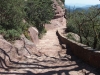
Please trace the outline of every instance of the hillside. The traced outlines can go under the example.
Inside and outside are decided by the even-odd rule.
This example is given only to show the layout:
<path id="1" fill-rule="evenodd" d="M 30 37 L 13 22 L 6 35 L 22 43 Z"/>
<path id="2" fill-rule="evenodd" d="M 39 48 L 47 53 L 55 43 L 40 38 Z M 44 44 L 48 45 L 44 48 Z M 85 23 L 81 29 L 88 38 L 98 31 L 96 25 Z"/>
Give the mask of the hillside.
<path id="1" fill-rule="evenodd" d="M 59 39 L 57 35 L 58 28 L 59 29 L 64 29 L 66 26 L 65 12 L 64 3 L 63 5 L 64 0 L 25 0 L 25 8 L 23 11 L 26 11 L 23 13 L 22 11 L 24 3 L 23 4 L 23 0 L 4 0 L 6 1 L 0 1 L 3 2 L 9 6 L 7 9 L 9 9 L 8 11 L 12 10 L 13 13 L 11 13 L 7 16 L 8 12 L 4 12 L 6 15 L 6 17 L 3 13 L 3 10 L 2 12 L 2 16 L 3 16 L 1 20 L 2 20 L 1 25 L 2 23 L 2 29 L 6 27 L 7 28 L 3 31 L 8 30 L 11 34 L 13 33 L 12 37 L 11 35 L 7 37 L 7 40 L 6 41 L 4 36 L 8 34 L 6 32 L 5 35 L 2 31 L 2 34 L 0 36 L 0 75 L 86 75 L 84 74 L 91 75 L 100 75 L 97 73 L 97 69 L 96 69 L 85 63 L 81 60 L 74 56 L 69 48 L 66 44 L 62 44 Z M 14 34 L 16 34 L 17 33 L 21 34 L 19 38 L 15 38 Z M 22 23 L 19 23 L 17 24 L 15 18 L 16 19 Z M 22 6 L 20 10 L 20 7 L 17 11 L 17 7 L 19 7 Z M 39 39 L 39 36 L 42 35 L 41 39 Z M 10 27 L 9 27 L 11 23 L 12 27 L 11 29 Z M 12 14 L 13 14 L 14 19 L 13 21 Z M 12 24 L 14 21 L 16 24 Z M 15 27 L 15 29 L 13 29 L 14 25 Z M 20 28 L 23 30 L 25 31 L 22 31 L 20 29 Z M 13 32 L 16 30 L 18 32 Z M 15 4 L 17 5 L 15 7 L 14 3 Z M 22 5 L 21 3 L 20 1 L 22 1 Z M 17 19 L 21 19 L 20 21 Z M 23 33 L 19 33 L 20 31 Z M 19 13 L 21 16 L 18 15 Z M 1 17 L 1 12 L 0 15 Z M 5 22 L 6 19 L 6 24 Z M 10 17 L 10 21 L 9 19 Z"/>
<path id="2" fill-rule="evenodd" d="M 66 10 L 67 9 L 70 9 L 70 11 L 76 10 L 77 11 L 86 10 L 90 9 L 88 8 L 92 6 L 98 6 L 96 7 L 100 8 L 100 4 L 96 4 L 98 5 L 88 5 L 80 7 L 81 6 L 71 6 L 65 5 Z"/>

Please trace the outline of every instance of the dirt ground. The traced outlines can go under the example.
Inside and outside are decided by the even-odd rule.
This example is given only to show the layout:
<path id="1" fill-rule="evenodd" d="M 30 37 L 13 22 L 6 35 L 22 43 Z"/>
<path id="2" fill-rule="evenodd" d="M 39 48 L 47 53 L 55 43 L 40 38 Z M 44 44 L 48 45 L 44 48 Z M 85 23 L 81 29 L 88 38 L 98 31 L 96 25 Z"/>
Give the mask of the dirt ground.
<path id="1" fill-rule="evenodd" d="M 48 30 L 47 32 L 42 39 L 39 40 L 40 42 L 37 46 L 38 51 L 43 54 L 40 56 L 36 55 L 28 56 L 24 59 L 26 61 L 20 62 L 12 62 L 11 66 L 7 69 L 1 68 L 0 73 L 0 75 L 100 75 L 98 72 L 97 74 L 98 70 L 98 69 L 95 68 L 90 66 L 82 61 L 83 60 L 80 60 L 73 55 L 71 53 L 69 50 L 70 49 L 66 49 L 62 48 L 62 47 L 59 43 L 58 37 L 57 37 L 56 33 L 57 29 L 61 28 L 64 26 L 59 26 L 59 27 L 52 29 Z"/>

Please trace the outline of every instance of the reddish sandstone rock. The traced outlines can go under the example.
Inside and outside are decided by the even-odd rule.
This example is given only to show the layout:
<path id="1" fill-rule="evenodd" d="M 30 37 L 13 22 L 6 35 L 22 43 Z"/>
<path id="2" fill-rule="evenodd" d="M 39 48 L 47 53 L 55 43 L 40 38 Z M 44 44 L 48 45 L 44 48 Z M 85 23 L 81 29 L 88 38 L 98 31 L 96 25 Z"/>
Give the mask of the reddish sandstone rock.
<path id="1" fill-rule="evenodd" d="M 8 42 L 4 39 L 0 39 L 0 48 L 6 51 L 7 52 L 9 52 L 12 48 L 14 46 L 10 45 L 12 44 Z"/>
<path id="2" fill-rule="evenodd" d="M 39 42 L 38 34 L 38 30 L 34 27 L 31 27 L 28 29 L 29 33 L 29 34 L 32 40 L 35 44 L 38 44 Z"/>
<path id="3" fill-rule="evenodd" d="M 19 62 L 24 61 L 27 59 L 24 57 L 34 55 L 40 56 L 41 55 L 37 50 L 35 44 L 26 38 L 25 38 L 24 34 L 22 37 L 21 35 L 21 40 L 15 40 L 13 44 L 12 42 L 12 44 L 4 39 L 2 38 L 4 37 L 0 36 L 0 62 L 2 62 L 2 64 L 6 66 L 4 67 L 8 67 L 6 65 L 12 65 L 12 62 L 11 61 L 17 62 L 21 61 Z M 2 66 L 2 65 L 0 65 L 1 68 Z"/>
<path id="4" fill-rule="evenodd" d="M 28 54 L 33 55 L 35 54 L 40 56 L 40 55 L 37 49 L 35 44 L 31 41 L 27 39 L 23 34 L 21 37 L 22 40 L 20 40 L 22 43 L 22 47 L 20 47 L 26 50 Z M 16 45 L 20 43 L 21 42 L 17 43 L 16 44 Z M 17 47 L 18 49 L 18 46 Z"/>
<path id="5" fill-rule="evenodd" d="M 54 4 L 53 2 L 53 6 L 55 10 L 55 17 L 53 18 L 59 18 L 64 16 L 65 11 L 63 10 L 66 10 L 62 7 L 64 7 L 64 4 L 59 0 L 53 0 Z"/>
<path id="6" fill-rule="evenodd" d="M 21 36 L 21 40 L 16 40 L 14 44 L 14 45 L 18 50 L 18 54 L 22 56 L 29 56 L 35 54 L 39 55 L 38 50 L 37 52 L 36 46 L 33 42 L 29 40 L 23 35 Z"/>
<path id="7" fill-rule="evenodd" d="M 53 3 L 53 8 L 55 9 L 55 13 L 54 20 L 53 18 L 50 22 L 50 24 L 45 24 L 46 31 L 47 30 L 49 30 L 57 28 L 61 26 L 66 26 L 66 19 L 64 17 L 65 13 L 64 4 L 59 0 L 51 0 L 55 3 Z"/>
<path id="8" fill-rule="evenodd" d="M 13 61 L 15 61 L 18 56 L 17 51 L 17 49 L 10 43 L 4 39 L 2 38 L 0 38 L 0 56 L 3 60 L 4 58 L 4 62 L 5 60 L 6 64 L 9 63 L 9 58 Z M 8 59 L 7 60 L 7 58 L 8 58 Z"/>

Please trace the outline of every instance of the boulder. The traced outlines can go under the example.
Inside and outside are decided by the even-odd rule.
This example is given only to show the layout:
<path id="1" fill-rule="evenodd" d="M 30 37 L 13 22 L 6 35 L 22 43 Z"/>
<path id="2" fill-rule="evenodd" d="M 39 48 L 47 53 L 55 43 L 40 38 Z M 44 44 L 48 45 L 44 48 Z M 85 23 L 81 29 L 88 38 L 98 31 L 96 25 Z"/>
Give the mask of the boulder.
<path id="1" fill-rule="evenodd" d="M 78 42 L 80 42 L 80 38 L 79 35 L 71 32 L 69 32 L 69 34 L 68 32 L 66 36 L 68 37 L 68 38 Z"/>
<path id="2" fill-rule="evenodd" d="M 0 48 L 6 51 L 7 52 L 12 51 L 10 50 L 14 47 L 11 45 L 12 44 L 8 42 L 4 39 L 0 39 Z"/>
<path id="3" fill-rule="evenodd" d="M 35 54 L 40 56 L 39 52 L 37 50 L 36 46 L 33 42 L 29 40 L 23 35 L 21 36 L 21 40 L 16 40 L 14 44 L 14 45 L 18 50 L 18 54 L 22 56 L 27 56 L 34 55 Z"/>
<path id="4" fill-rule="evenodd" d="M 0 61 L 3 62 L 4 65 L 6 62 L 7 65 L 10 64 L 10 61 L 16 61 L 17 60 L 17 56 L 18 58 L 19 56 L 17 53 L 17 49 L 10 43 L 4 39 L 3 38 L 1 35 L 0 38 Z M 5 63 L 4 64 L 4 62 L 5 62 Z M 1 38 L 1 37 L 2 37 L 2 38 Z"/>
<path id="5" fill-rule="evenodd" d="M 29 33 L 29 34 L 34 44 L 38 44 L 39 43 L 38 32 L 39 34 L 38 30 L 34 27 L 31 27 L 28 29 Z"/>
<path id="6" fill-rule="evenodd" d="M 12 61 L 17 62 L 21 61 L 20 62 L 27 60 L 26 59 L 25 57 L 29 56 L 34 55 L 40 56 L 41 55 L 36 48 L 35 44 L 26 38 L 25 37 L 24 35 L 21 36 L 21 40 L 15 40 L 14 43 L 11 44 L 11 43 L 5 40 L 2 36 L 1 34 L 0 37 L 0 67 L 2 67 L 2 64 L 6 66 L 4 67 L 7 67 L 7 65 L 12 65 Z"/>

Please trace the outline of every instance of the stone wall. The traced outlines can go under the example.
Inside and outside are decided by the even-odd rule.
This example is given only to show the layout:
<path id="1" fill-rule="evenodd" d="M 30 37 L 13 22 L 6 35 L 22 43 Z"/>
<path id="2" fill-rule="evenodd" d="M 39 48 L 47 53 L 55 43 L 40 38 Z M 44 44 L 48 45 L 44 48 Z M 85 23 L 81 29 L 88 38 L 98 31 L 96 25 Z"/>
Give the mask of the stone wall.
<path id="1" fill-rule="evenodd" d="M 92 48 L 80 43 L 78 43 L 63 36 L 63 35 L 65 28 L 61 29 L 60 28 L 57 32 L 58 37 L 61 42 L 61 44 L 66 44 L 70 49 L 72 53 L 87 63 L 95 67 L 100 68 L 100 51 L 93 50 Z"/>

